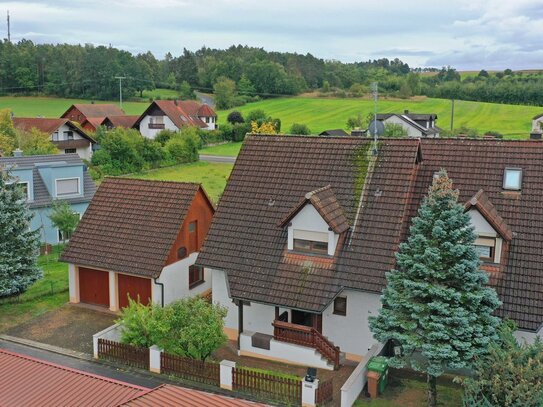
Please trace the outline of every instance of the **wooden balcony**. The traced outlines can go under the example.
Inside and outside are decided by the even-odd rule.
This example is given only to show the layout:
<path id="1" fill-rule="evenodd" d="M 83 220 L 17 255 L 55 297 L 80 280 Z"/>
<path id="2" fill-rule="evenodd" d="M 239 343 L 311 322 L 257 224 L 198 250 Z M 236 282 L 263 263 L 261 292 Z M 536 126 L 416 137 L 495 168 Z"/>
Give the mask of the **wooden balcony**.
<path id="1" fill-rule="evenodd" d="M 149 123 L 148 126 L 149 129 L 163 129 L 165 128 L 165 124 L 163 123 Z"/>
<path id="2" fill-rule="evenodd" d="M 274 327 L 274 339 L 280 341 L 291 343 L 302 346 L 314 348 L 333 364 L 335 369 L 338 369 L 340 365 L 340 349 L 332 343 L 314 328 L 290 323 L 278 320 L 275 320 L 272 324 Z"/>

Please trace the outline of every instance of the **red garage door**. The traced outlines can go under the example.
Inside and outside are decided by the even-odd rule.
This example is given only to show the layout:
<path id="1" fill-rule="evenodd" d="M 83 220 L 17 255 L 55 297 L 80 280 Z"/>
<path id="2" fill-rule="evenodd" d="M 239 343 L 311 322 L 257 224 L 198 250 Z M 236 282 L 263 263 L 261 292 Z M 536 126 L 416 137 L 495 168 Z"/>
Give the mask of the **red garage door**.
<path id="1" fill-rule="evenodd" d="M 151 297 L 151 279 L 143 278 L 122 274 L 118 274 L 119 305 L 121 309 L 128 306 L 128 296 L 136 301 L 139 295 L 140 302 L 147 305 L 150 301 Z"/>
<path id="2" fill-rule="evenodd" d="M 79 267 L 79 279 L 80 301 L 84 303 L 94 304 L 109 307 L 109 273 L 104 271 L 81 267 Z"/>

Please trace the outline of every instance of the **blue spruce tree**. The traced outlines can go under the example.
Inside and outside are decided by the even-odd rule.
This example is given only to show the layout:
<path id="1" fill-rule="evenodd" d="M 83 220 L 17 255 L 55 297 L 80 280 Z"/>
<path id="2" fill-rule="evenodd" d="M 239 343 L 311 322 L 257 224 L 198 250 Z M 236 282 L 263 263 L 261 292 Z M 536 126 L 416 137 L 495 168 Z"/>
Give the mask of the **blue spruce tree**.
<path id="1" fill-rule="evenodd" d="M 39 231 L 30 231 L 30 221 L 32 216 L 25 202 L 26 196 L 21 187 L 5 172 L 0 167 L 0 297 L 17 295 L 23 292 L 33 283 L 42 277 L 42 272 L 37 265 L 37 258 L 39 250 Z"/>
<path id="2" fill-rule="evenodd" d="M 492 313 L 501 305 L 494 290 L 486 286 L 488 279 L 486 274 L 480 270 L 480 260 L 474 246 L 475 236 L 469 216 L 458 202 L 458 191 L 452 189 L 452 183 L 443 169 L 437 175 L 412 224 L 407 242 L 401 244 L 396 256 L 397 268 L 386 274 L 387 284 L 381 297 L 382 307 L 378 316 L 370 319 L 370 327 L 376 339 L 384 343 L 390 340 L 401 347 L 402 352 L 389 360 L 389 364 L 394 367 L 408 367 L 427 373 L 428 383 L 428 406 L 437 406 L 436 378 L 447 368 L 454 369 L 468 367 L 475 357 L 486 353 L 490 343 L 497 338 L 496 330 L 500 321 Z M 420 353 L 418 358 L 413 358 L 414 352 Z"/>

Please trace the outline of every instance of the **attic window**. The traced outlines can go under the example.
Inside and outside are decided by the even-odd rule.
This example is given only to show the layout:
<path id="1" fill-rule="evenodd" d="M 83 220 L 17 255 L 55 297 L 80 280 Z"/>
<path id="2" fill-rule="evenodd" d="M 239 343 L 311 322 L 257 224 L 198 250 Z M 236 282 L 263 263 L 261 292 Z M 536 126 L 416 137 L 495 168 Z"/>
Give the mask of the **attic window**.
<path id="1" fill-rule="evenodd" d="M 481 260 L 487 262 L 495 262 L 495 253 L 496 239 L 494 238 L 480 237 L 476 239 L 475 244 L 476 251 L 477 251 Z"/>
<path id="2" fill-rule="evenodd" d="M 294 250 L 298 251 L 319 254 L 327 254 L 328 250 L 328 243 L 326 242 L 315 241 L 302 239 L 298 239 L 294 238 Z"/>
<path id="3" fill-rule="evenodd" d="M 506 168 L 504 171 L 503 188 L 509 190 L 517 190 L 517 191 L 521 189 L 522 177 L 522 169 L 518 168 Z"/>

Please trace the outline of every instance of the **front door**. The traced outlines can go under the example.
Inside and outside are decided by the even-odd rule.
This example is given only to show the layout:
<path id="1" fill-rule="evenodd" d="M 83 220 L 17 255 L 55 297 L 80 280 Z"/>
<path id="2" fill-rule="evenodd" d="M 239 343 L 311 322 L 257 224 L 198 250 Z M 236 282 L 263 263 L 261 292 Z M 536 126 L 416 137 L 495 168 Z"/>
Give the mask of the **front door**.
<path id="1" fill-rule="evenodd" d="M 291 313 L 291 323 L 315 328 L 318 332 L 322 333 L 322 315 L 300 311 L 292 310 Z"/>

